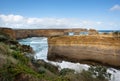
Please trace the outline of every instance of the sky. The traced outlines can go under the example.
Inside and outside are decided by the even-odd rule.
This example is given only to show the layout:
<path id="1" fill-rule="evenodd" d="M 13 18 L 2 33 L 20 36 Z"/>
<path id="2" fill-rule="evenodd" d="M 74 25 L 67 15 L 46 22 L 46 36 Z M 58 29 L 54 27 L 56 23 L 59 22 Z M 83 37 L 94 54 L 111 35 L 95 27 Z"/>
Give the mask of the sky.
<path id="1" fill-rule="evenodd" d="M 16 28 L 20 29 L 50 29 L 76 28 L 85 28 L 89 29 L 91 28 L 99 30 L 120 30 L 120 0 L 0 0 L 0 27 Z"/>

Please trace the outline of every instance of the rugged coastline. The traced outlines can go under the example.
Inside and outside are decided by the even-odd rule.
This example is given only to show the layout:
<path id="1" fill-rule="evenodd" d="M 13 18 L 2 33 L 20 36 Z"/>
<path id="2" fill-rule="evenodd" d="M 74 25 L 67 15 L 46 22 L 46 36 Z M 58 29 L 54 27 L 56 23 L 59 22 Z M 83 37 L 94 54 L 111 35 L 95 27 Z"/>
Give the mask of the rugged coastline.
<path id="1" fill-rule="evenodd" d="M 101 66 L 91 66 L 88 70 L 88 71 L 83 70 L 81 73 L 75 73 L 75 71 L 67 68 L 65 68 L 60 71 L 59 72 L 58 67 L 39 59 L 40 60 L 36 60 L 32 57 L 25 56 L 27 55 L 25 54 L 34 53 L 34 51 L 30 46 L 26 45 L 20 45 L 16 39 L 15 37 L 14 39 L 14 34 L 10 33 L 12 30 L 10 29 L 11 31 L 8 31 L 3 29 L 1 30 L 0 28 L 0 62 L 1 60 L 0 67 L 0 81 L 81 81 L 79 80 L 88 81 L 88 80 L 95 81 L 107 81 L 110 79 L 110 75 L 111 74 L 107 73 L 107 67 Z M 52 41 L 50 42 L 53 44 L 53 48 L 54 46 L 58 46 L 55 48 L 57 48 L 62 45 L 64 46 L 64 45 L 66 46 L 66 43 L 63 42 L 65 41 L 60 42 L 60 40 L 56 42 L 56 43 Z M 75 41 L 75 45 L 76 44 L 78 43 L 75 38 L 78 38 L 75 36 L 73 36 L 75 40 L 72 41 L 72 43 L 70 43 L 70 40 L 64 40 L 67 42 L 68 46 L 66 48 L 69 46 L 72 46 Z M 55 36 L 55 38 L 53 37 L 51 37 L 49 38 L 56 39 L 56 37 L 61 38 L 61 36 Z M 94 75 L 96 73 L 100 73 L 98 75 Z M 60 53 L 64 51 L 63 49 Z M 115 45 L 118 45 L 116 42 Z M 116 46 L 115 49 L 118 49 Z M 70 38 L 64 37 L 68 39 Z M 59 43 L 61 44 L 57 44 L 57 42 Z M 87 43 L 86 44 L 83 43 L 85 46 Z M 56 58 L 58 59 L 57 56 Z M 94 78 L 93 75 L 95 76 Z M 60 39 L 62 40 L 64 39 Z M 56 51 L 56 49 L 54 50 Z M 100 70 L 97 70 L 98 69 Z"/>
<path id="2" fill-rule="evenodd" d="M 61 59 L 72 61 L 74 62 L 87 63 L 94 65 L 94 63 L 102 64 L 111 66 L 115 67 L 120 68 L 120 63 L 119 65 L 120 59 L 119 60 L 120 56 L 120 39 L 119 39 L 112 37 L 106 37 L 97 35 L 95 36 L 69 36 L 53 37 L 49 37 L 48 40 L 49 49 L 48 52 L 48 59 L 51 60 L 61 60 Z"/>

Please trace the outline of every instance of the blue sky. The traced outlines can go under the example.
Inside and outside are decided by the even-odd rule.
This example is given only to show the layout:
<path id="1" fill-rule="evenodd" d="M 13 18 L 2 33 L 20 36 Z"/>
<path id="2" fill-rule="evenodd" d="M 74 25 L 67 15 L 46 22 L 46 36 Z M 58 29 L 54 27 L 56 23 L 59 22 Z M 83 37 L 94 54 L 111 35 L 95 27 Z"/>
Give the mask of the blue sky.
<path id="1" fill-rule="evenodd" d="M 0 0 L 0 26 L 3 26 L 15 28 L 37 28 L 87 28 L 104 29 L 115 29 L 120 30 L 120 0 Z"/>

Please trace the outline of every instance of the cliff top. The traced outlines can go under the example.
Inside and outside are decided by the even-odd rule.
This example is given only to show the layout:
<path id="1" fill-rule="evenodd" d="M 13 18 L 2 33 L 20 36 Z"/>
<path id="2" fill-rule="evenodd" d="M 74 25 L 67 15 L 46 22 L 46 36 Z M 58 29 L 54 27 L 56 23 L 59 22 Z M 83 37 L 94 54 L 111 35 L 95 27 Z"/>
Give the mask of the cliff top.
<path id="1" fill-rule="evenodd" d="M 109 36 L 108 37 L 106 36 L 95 35 L 93 36 L 67 36 L 53 37 L 49 37 L 48 39 L 48 43 L 54 45 L 83 45 L 81 44 L 86 45 L 91 45 L 89 46 L 93 45 L 96 46 L 109 47 L 109 48 L 113 46 L 116 48 L 120 49 L 119 46 L 120 48 L 120 38 L 117 38 Z"/>

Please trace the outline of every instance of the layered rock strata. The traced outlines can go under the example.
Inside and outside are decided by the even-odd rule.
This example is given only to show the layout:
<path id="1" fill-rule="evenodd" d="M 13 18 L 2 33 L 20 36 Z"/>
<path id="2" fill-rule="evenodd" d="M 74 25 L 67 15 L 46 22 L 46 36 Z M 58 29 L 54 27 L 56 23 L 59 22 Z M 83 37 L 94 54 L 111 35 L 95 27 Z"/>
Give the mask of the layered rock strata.
<path id="1" fill-rule="evenodd" d="M 94 64 L 98 63 L 100 64 L 109 65 L 115 67 L 119 67 L 120 69 L 120 39 L 118 39 L 111 37 L 92 36 L 63 36 L 61 37 L 49 37 L 48 40 L 49 49 L 48 52 L 48 59 L 51 60 L 58 61 L 62 60 L 66 60 L 76 62 L 85 63 Z"/>
<path id="2" fill-rule="evenodd" d="M 61 36 L 70 35 L 68 34 L 72 32 L 76 34 L 73 35 L 80 35 L 80 33 L 83 34 L 89 35 L 87 34 L 91 35 L 95 35 L 99 33 L 95 30 L 93 29 L 88 30 L 86 29 L 80 29 L 82 28 L 76 29 L 12 29 L 8 28 L 0 27 L 0 32 L 6 33 L 7 34 L 13 38 L 15 39 L 19 39 L 31 37 L 46 37 L 57 36 Z"/>

